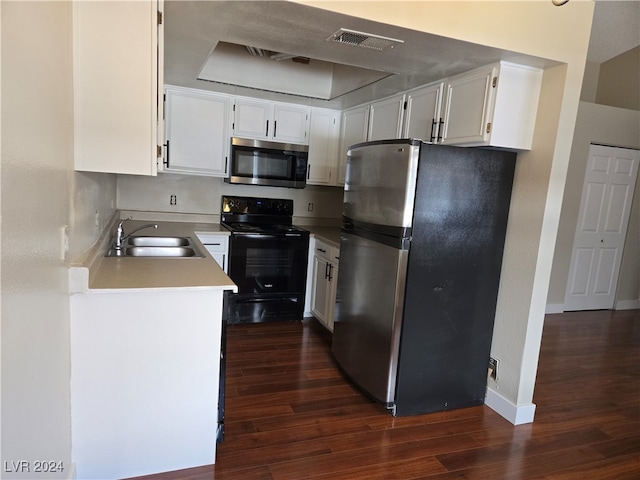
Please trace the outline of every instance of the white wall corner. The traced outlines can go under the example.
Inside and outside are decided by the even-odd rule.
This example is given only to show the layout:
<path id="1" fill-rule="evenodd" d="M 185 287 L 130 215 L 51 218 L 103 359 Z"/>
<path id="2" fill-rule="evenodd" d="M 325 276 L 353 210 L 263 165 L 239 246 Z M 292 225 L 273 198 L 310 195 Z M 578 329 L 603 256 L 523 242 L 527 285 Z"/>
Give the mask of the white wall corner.
<path id="1" fill-rule="evenodd" d="M 529 423 L 533 423 L 535 413 L 536 405 L 532 403 L 521 405 L 516 405 L 495 391 L 488 387 L 487 389 L 485 400 L 485 404 L 502 416 L 511 423 L 515 425 L 519 425 Z"/>
<path id="2" fill-rule="evenodd" d="M 546 304 L 545 314 L 552 314 L 563 313 L 564 311 L 564 304 Z"/>

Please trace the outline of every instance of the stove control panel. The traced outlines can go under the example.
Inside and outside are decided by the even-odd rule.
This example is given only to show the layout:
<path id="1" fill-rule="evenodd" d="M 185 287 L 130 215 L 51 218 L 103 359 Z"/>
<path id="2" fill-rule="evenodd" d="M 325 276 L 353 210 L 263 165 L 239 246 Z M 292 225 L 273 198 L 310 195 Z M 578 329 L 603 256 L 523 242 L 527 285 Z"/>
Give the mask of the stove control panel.
<path id="1" fill-rule="evenodd" d="M 293 215 L 293 200 L 287 199 L 278 199 L 254 197 L 222 196 L 221 214 L 229 213 L 234 214 L 248 214 L 289 216 Z"/>

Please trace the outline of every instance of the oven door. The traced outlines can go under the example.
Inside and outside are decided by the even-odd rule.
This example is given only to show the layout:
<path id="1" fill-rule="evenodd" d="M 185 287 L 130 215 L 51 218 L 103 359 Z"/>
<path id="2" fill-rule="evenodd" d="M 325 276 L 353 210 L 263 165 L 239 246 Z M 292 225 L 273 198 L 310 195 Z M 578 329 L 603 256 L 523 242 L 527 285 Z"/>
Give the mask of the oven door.
<path id="1" fill-rule="evenodd" d="M 234 319 L 231 323 L 274 321 L 279 320 L 301 320 L 303 315 L 306 282 L 309 235 L 289 234 L 284 235 L 260 234 L 232 234 L 230 240 L 229 261 L 229 275 L 238 288 L 238 292 L 234 297 Z"/>
<path id="2" fill-rule="evenodd" d="M 237 234 L 232 234 L 230 245 L 229 275 L 237 286 L 240 294 L 250 293 L 255 294 L 286 293 L 297 293 L 305 290 L 306 280 L 306 271 L 308 252 L 308 239 L 307 235 Z"/>

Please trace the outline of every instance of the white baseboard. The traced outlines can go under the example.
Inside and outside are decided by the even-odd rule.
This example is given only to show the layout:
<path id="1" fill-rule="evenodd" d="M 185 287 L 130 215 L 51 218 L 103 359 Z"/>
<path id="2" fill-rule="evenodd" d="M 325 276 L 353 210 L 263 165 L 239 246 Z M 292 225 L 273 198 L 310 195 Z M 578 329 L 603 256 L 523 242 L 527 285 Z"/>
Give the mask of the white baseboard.
<path id="1" fill-rule="evenodd" d="M 485 399 L 485 404 L 513 424 L 517 425 L 529 423 L 533 423 L 535 413 L 536 405 L 532 403 L 518 406 L 513 403 L 495 391 L 488 387 Z"/>
<path id="2" fill-rule="evenodd" d="M 627 310 L 640 309 L 640 298 L 635 300 L 620 300 L 616 302 L 614 309 L 617 310 Z M 546 304 L 545 314 L 556 314 L 564 312 L 564 304 Z"/>
<path id="3" fill-rule="evenodd" d="M 546 304 L 545 314 L 552 314 L 563 313 L 564 311 L 564 304 Z"/>
<path id="4" fill-rule="evenodd" d="M 640 299 L 636 299 L 638 300 L 621 300 L 617 302 L 616 301 L 615 309 L 618 310 L 625 310 L 640 309 Z"/>

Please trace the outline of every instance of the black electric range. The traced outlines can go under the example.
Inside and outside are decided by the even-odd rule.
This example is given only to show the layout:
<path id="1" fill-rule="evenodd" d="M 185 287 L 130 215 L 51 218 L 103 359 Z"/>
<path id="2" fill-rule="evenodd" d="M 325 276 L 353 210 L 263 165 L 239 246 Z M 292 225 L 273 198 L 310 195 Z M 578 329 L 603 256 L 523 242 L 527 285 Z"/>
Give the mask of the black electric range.
<path id="1" fill-rule="evenodd" d="M 222 196 L 221 225 L 231 231 L 229 246 L 229 275 L 238 287 L 238 293 L 234 295 L 230 311 L 229 323 L 248 323 L 302 320 L 304 309 L 309 241 L 309 232 L 292 224 L 293 210 L 293 201 L 288 199 L 276 199 L 253 197 Z"/>

